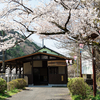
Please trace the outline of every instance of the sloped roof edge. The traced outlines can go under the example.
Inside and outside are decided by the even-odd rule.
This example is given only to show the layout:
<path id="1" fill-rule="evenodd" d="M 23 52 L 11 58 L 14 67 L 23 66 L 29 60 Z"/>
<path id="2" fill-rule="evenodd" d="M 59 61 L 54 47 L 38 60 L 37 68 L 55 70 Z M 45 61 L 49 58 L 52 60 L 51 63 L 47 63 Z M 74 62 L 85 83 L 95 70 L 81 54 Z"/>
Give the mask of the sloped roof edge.
<path id="1" fill-rule="evenodd" d="M 48 55 L 48 56 L 52 56 L 64 59 L 67 60 L 65 59 L 69 60 L 73 60 L 73 58 L 66 57 L 55 55 L 46 53 L 38 52 L 36 53 L 31 54 L 24 56 L 20 57 L 7 60 L 4 62 L 8 62 L 17 60 L 21 59 L 32 56 L 39 54 Z M 0 63 L 2 63 L 1 61 Z"/>

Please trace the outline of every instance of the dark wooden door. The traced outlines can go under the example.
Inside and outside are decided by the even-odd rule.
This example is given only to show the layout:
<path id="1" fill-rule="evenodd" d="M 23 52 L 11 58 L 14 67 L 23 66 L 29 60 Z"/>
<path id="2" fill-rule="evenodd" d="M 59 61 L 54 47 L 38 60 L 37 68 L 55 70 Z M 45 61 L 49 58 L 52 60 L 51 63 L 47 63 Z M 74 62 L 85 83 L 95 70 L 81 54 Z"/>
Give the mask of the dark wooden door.
<path id="1" fill-rule="evenodd" d="M 47 85 L 48 83 L 48 69 L 44 67 L 43 69 L 42 67 L 36 68 L 37 67 L 33 68 L 33 77 L 34 83 L 32 84 L 37 85 Z"/>
<path id="2" fill-rule="evenodd" d="M 34 85 L 39 85 L 40 83 L 40 72 L 39 68 L 34 68 L 33 71 L 33 75 L 34 79 L 33 77 L 34 81 Z"/>

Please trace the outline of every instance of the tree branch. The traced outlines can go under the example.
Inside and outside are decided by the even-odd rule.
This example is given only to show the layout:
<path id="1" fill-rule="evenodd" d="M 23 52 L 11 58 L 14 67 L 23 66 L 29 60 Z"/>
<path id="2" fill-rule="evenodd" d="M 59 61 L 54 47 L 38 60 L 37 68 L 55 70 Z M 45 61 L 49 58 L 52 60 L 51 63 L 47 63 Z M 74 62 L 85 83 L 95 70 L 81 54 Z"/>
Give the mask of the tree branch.
<path id="1" fill-rule="evenodd" d="M 5 12 L 5 14 L 1 16 L 1 18 L 7 15 L 8 14 L 13 12 L 17 10 L 21 10 L 25 12 L 27 12 L 25 10 L 18 8 L 13 8 L 15 9 L 10 9 L 9 12 L 8 10 L 6 14 Z"/>
<path id="2" fill-rule="evenodd" d="M 68 31 L 70 30 L 68 30 L 64 27 L 63 27 L 57 23 L 52 21 L 48 21 L 53 24 L 54 24 L 59 28 L 66 32 Z"/>
<path id="3" fill-rule="evenodd" d="M 24 40 L 25 40 L 31 36 L 31 35 L 35 33 L 31 32 L 28 36 L 25 36 Z M 23 42 L 23 40 L 19 40 L 21 41 L 16 42 L 14 46 L 10 47 L 11 48 L 22 42 Z"/>
<path id="4" fill-rule="evenodd" d="M 16 22 L 22 25 L 27 31 L 28 32 L 32 32 L 33 33 L 37 31 L 30 30 L 26 27 L 27 26 L 22 23 L 17 21 L 18 20 L 13 20 Z"/>
<path id="5" fill-rule="evenodd" d="M 66 9 L 72 10 L 71 9 L 71 8 L 62 1 L 64 0 L 61 0 L 61 3 L 60 4 Z"/>
<path id="6" fill-rule="evenodd" d="M 65 28 L 67 28 L 67 24 L 68 24 L 71 18 L 71 8 L 69 11 L 69 15 L 67 20 L 65 24 Z"/>
<path id="7" fill-rule="evenodd" d="M 27 10 L 28 13 L 31 13 L 29 12 L 33 13 L 33 10 L 32 10 L 21 3 L 15 0 L 11 0 L 14 2 L 20 5 L 26 10 Z"/>
<path id="8" fill-rule="evenodd" d="M 38 17 L 42 17 L 41 16 L 46 14 L 52 11 L 48 11 L 44 13 L 38 15 L 31 19 L 33 20 Z"/>
<path id="9" fill-rule="evenodd" d="M 56 35 L 65 34 L 65 32 L 52 32 L 50 33 L 40 33 L 38 34 L 47 35 Z"/>
<path id="10" fill-rule="evenodd" d="M 80 4 L 81 1 L 79 1 L 75 8 L 76 10 Z"/>

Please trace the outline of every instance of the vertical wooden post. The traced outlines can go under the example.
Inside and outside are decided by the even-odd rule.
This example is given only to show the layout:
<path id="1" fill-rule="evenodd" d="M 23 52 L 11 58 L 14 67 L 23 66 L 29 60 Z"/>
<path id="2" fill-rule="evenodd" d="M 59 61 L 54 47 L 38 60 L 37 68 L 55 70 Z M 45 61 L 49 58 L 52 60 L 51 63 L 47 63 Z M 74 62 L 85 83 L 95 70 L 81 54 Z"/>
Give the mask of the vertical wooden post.
<path id="1" fill-rule="evenodd" d="M 93 94 L 95 98 L 96 94 L 96 77 L 95 64 L 95 49 L 92 45 L 92 54 L 93 58 L 92 56 L 93 60 L 92 58 L 93 66 Z"/>
<path id="2" fill-rule="evenodd" d="M 24 64 L 22 64 L 23 68 L 23 79 L 24 77 Z"/>
<path id="3" fill-rule="evenodd" d="M 16 73 L 17 75 L 18 68 L 17 61 L 16 64 Z"/>
<path id="4" fill-rule="evenodd" d="M 21 64 L 19 67 L 19 78 L 21 78 Z"/>
<path id="5" fill-rule="evenodd" d="M 66 63 L 65 69 L 66 81 L 67 83 L 68 81 L 68 74 L 67 65 Z"/>
<path id="6" fill-rule="evenodd" d="M 81 55 L 81 49 L 80 52 L 80 77 L 84 77 L 82 75 L 82 66 Z"/>
<path id="7" fill-rule="evenodd" d="M 10 74 L 12 74 L 12 65 L 10 63 Z"/>
<path id="8" fill-rule="evenodd" d="M 49 78 L 50 70 L 49 72 L 50 67 L 48 65 L 48 85 L 49 83 Z"/>
<path id="9" fill-rule="evenodd" d="M 32 85 L 34 83 L 34 79 L 33 72 L 33 56 L 32 58 Z"/>
<path id="10" fill-rule="evenodd" d="M 67 64 L 65 67 L 65 74 L 67 74 Z"/>
<path id="11" fill-rule="evenodd" d="M 0 73 L 1 71 L 1 66 L 3 65 L 0 65 Z"/>

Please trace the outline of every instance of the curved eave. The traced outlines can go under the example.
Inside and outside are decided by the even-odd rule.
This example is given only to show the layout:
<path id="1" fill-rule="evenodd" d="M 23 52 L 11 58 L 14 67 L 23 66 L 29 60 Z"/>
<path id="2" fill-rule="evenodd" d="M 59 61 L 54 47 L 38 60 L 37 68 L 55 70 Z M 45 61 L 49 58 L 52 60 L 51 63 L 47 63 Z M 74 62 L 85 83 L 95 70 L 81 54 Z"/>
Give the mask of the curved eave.
<path id="1" fill-rule="evenodd" d="M 41 52 L 37 52 L 37 53 L 30 54 L 25 56 L 20 57 L 7 60 L 4 62 L 9 62 L 19 60 L 29 57 L 41 54 L 51 56 L 63 59 L 64 60 L 73 60 L 73 58 L 65 57 L 56 55 L 45 53 Z M 2 62 L 3 61 L 0 62 L 1 64 Z"/>

